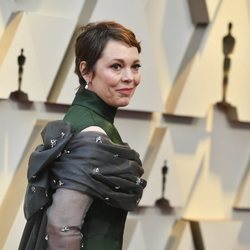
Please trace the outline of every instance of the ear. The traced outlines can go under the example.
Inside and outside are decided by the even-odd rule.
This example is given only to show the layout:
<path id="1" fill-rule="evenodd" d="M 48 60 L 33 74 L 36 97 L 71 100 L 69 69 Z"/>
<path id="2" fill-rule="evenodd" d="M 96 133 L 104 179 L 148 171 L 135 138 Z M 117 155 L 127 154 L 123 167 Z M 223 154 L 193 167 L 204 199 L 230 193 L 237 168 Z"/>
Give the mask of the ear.
<path id="1" fill-rule="evenodd" d="M 92 78 L 92 73 L 90 72 L 86 72 L 86 61 L 81 61 L 79 65 L 79 69 L 81 73 L 82 76 L 86 82 L 90 82 Z"/>

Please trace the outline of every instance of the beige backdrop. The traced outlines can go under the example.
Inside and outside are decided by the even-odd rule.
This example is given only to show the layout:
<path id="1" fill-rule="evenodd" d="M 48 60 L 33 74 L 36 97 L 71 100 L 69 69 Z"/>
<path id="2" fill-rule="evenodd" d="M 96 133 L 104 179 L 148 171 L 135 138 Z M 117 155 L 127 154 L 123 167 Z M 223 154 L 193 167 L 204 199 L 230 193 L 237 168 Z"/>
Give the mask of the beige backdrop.
<path id="1" fill-rule="evenodd" d="M 29 154 L 40 141 L 40 131 L 47 121 L 61 119 L 73 99 L 78 83 L 73 71 L 74 63 L 73 51 L 75 34 L 78 27 L 90 21 L 107 20 L 115 20 L 134 30 L 142 44 L 142 82 L 130 105 L 119 111 L 115 122 L 124 140 L 139 152 L 143 161 L 148 185 L 141 201 L 139 211 L 129 214 L 125 233 L 124 250 L 191 250 L 204 248 L 208 250 L 250 250 L 250 157 L 250 82 L 249 58 L 250 52 L 250 0 L 84 0 L 39 0 L 35 1 L 21 0 L 0 0 L 0 112 L 1 116 L 0 173 L 0 249 L 9 250 L 17 249 L 18 244 L 25 221 L 22 210 L 24 193 L 26 186 L 26 171 Z M 227 99 L 231 106 L 225 111 L 215 104 L 220 102 L 222 97 L 223 61 L 222 39 L 228 32 L 228 22 L 233 23 L 232 34 L 237 41 L 231 57 L 227 95 Z M 11 92 L 17 90 L 17 57 L 20 53 L 22 47 L 26 58 L 21 89 L 28 94 L 30 102 L 26 103 L 12 101 L 8 99 Z M 173 208 L 172 213 L 166 213 L 154 205 L 155 201 L 161 197 L 162 179 L 161 171 L 164 161 L 167 161 L 168 170 L 165 195 Z"/>

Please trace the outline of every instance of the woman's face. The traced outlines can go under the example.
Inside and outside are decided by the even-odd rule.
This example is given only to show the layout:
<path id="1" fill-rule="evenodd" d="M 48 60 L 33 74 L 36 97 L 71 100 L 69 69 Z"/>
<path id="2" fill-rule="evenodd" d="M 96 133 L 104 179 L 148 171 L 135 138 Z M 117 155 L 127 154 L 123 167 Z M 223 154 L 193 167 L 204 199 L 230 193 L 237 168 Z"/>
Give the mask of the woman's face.
<path id="1" fill-rule="evenodd" d="M 136 88 L 140 82 L 140 62 L 139 55 L 138 51 L 136 47 L 130 47 L 125 43 L 113 40 L 110 40 L 106 45 L 102 53 L 102 55 L 97 61 L 95 67 L 95 74 L 91 72 L 83 76 L 88 83 L 88 89 L 94 92 L 105 102 L 109 105 L 115 107 L 121 107 L 125 106 L 129 104 L 130 100 L 134 93 Z M 84 61 L 79 66 L 82 73 L 85 66 Z"/>

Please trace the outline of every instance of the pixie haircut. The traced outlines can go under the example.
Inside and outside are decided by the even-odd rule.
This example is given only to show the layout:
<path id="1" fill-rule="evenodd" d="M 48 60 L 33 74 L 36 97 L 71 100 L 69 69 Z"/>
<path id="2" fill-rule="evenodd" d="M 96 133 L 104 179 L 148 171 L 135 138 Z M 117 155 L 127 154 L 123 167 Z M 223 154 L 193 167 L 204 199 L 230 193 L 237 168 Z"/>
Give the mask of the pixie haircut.
<path id="1" fill-rule="evenodd" d="M 113 21 L 105 21 L 99 22 L 90 23 L 80 28 L 81 33 L 77 37 L 75 45 L 75 72 L 79 79 L 80 86 L 83 87 L 86 85 L 86 81 L 83 79 L 82 74 L 91 72 L 95 73 L 95 65 L 97 61 L 102 55 L 102 53 L 108 41 L 112 40 L 124 42 L 126 44 L 130 47 L 136 47 L 139 53 L 141 52 L 141 48 L 140 43 L 136 38 L 135 34 L 130 30 L 120 24 Z M 80 72 L 79 66 L 82 60 L 86 62 L 86 67 L 84 72 Z"/>

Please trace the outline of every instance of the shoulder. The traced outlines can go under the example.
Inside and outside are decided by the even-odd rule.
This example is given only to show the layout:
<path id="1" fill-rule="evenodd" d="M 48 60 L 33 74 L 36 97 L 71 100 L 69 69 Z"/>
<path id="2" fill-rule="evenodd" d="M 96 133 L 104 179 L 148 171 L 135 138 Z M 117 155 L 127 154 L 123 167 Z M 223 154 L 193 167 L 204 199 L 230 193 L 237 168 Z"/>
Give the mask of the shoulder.
<path id="1" fill-rule="evenodd" d="M 90 126 L 86 128 L 81 131 L 82 132 L 97 132 L 102 133 L 106 135 L 106 133 L 101 127 L 97 126 Z"/>

